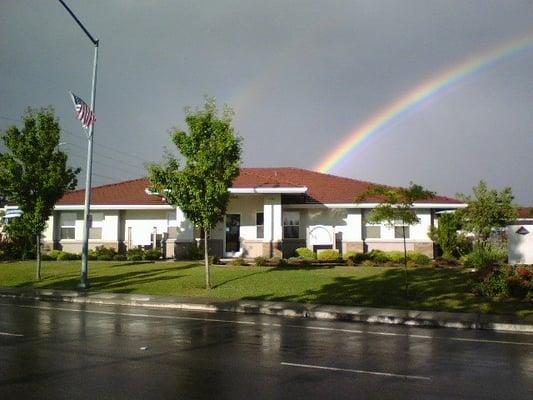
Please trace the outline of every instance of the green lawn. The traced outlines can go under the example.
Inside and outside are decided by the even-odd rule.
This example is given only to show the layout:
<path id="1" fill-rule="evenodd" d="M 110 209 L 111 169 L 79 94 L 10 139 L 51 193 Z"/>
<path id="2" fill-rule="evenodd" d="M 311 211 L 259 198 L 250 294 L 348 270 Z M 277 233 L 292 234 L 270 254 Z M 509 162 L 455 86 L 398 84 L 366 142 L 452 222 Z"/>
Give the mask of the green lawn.
<path id="1" fill-rule="evenodd" d="M 492 301 L 474 296 L 470 293 L 469 272 L 461 269 L 418 268 L 409 270 L 410 288 L 410 300 L 405 300 L 403 288 L 404 277 L 402 268 L 374 267 L 293 267 L 281 268 L 224 266 L 214 267 L 212 274 L 214 288 L 209 291 L 203 288 L 204 278 L 202 266 L 194 262 L 90 262 L 89 274 L 93 292 L 136 293 L 165 295 L 192 296 L 227 300 L 238 299 L 274 300 L 331 304 L 452 311 L 476 311 L 524 316 L 533 314 L 531 303 L 508 300 Z M 79 281 L 80 261 L 43 262 L 43 281 L 34 281 L 35 262 L 24 262 L 0 263 L 0 287 L 24 287 L 74 289 Z"/>

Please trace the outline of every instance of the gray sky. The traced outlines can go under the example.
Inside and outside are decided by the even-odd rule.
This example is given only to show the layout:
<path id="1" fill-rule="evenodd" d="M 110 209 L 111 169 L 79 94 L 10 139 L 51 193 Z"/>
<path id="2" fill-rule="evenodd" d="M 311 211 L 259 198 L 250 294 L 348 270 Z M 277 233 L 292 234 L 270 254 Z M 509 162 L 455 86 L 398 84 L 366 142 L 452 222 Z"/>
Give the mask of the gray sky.
<path id="1" fill-rule="evenodd" d="M 183 107 L 202 104 L 204 94 L 216 97 L 219 104 L 226 103 L 235 108 L 235 126 L 244 140 L 244 166 L 292 166 L 312 169 L 358 126 L 421 83 L 449 68 L 533 31 L 533 0 L 363 1 L 260 1 L 66 0 L 86 26 L 101 41 L 96 110 L 94 184 L 100 184 L 144 176 L 143 162 L 161 160 L 164 146 L 170 146 L 168 131 L 173 126 L 184 127 Z M 403 185 L 412 180 L 448 196 L 468 191 L 482 178 L 495 187 L 511 186 L 519 203 L 533 205 L 533 45 L 466 78 L 452 89 L 398 120 L 396 124 L 372 136 L 367 142 L 350 153 L 331 173 L 382 183 Z M 54 106 L 61 121 L 67 150 L 75 167 L 85 165 L 86 142 L 67 93 L 69 89 L 89 102 L 93 50 L 91 44 L 56 0 L 1 0 L 0 5 L 0 131 L 17 122 L 26 106 Z M 78 179 L 83 185 L 84 171 Z"/>

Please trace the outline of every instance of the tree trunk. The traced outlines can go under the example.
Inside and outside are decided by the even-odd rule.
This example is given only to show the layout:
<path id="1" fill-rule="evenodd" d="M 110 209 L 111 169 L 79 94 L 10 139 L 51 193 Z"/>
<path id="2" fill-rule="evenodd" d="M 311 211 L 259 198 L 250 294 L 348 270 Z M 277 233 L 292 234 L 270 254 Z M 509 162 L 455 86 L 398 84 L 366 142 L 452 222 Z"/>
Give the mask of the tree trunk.
<path id="1" fill-rule="evenodd" d="M 39 233 L 36 237 L 36 258 L 37 264 L 36 279 L 40 281 L 41 279 L 41 236 Z"/>
<path id="2" fill-rule="evenodd" d="M 204 228 L 204 255 L 205 269 L 206 289 L 210 289 L 211 287 L 211 281 L 210 270 L 208 252 L 208 230 Z"/>
<path id="3" fill-rule="evenodd" d="M 407 261 L 407 255 L 406 244 L 405 229 L 405 225 L 402 225 L 402 230 L 404 253 L 404 269 L 405 289 L 405 297 L 407 300 L 408 296 L 408 280 Z"/>

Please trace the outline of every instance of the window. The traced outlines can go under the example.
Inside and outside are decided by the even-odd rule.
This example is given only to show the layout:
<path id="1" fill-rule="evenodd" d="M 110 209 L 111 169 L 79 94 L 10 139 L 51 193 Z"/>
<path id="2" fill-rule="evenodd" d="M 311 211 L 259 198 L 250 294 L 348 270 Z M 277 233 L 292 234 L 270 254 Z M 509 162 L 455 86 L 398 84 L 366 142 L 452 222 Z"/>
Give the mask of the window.
<path id="1" fill-rule="evenodd" d="M 91 224 L 89 230 L 89 239 L 97 240 L 101 240 L 102 238 L 102 228 L 104 219 L 104 215 L 103 212 L 94 212 L 96 213 L 91 213 Z"/>
<path id="2" fill-rule="evenodd" d="M 60 213 L 60 239 L 75 239 L 75 225 L 77 213 Z"/>
<path id="3" fill-rule="evenodd" d="M 263 239 L 264 237 L 264 214 L 263 212 L 260 212 L 256 213 L 256 238 L 259 239 Z"/>
<path id="4" fill-rule="evenodd" d="M 366 225 L 365 227 L 366 231 L 365 238 L 370 239 L 376 239 L 381 238 L 381 226 L 379 225 Z"/>
<path id="5" fill-rule="evenodd" d="M 299 229 L 300 217 L 299 212 L 283 212 L 283 238 L 299 238 Z"/>
<path id="6" fill-rule="evenodd" d="M 89 230 L 89 239 L 93 239 L 100 240 L 102 239 L 102 228 L 100 227 L 91 227 Z"/>
<path id="7" fill-rule="evenodd" d="M 395 226 L 394 229 L 395 237 L 396 239 L 400 239 L 404 238 L 403 233 L 405 229 L 405 237 L 407 240 L 410 236 L 409 226 L 405 225 L 406 226 L 403 225 L 399 226 Z"/>

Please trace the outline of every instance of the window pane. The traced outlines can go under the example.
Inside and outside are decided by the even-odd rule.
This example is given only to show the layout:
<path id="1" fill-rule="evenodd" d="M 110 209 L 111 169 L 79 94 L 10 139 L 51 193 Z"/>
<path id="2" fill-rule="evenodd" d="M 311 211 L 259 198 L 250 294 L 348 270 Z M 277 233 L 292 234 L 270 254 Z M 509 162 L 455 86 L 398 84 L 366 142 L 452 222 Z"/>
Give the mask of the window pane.
<path id="1" fill-rule="evenodd" d="M 262 212 L 258 213 L 256 213 L 256 225 L 264 225 L 264 213 Z"/>
<path id="2" fill-rule="evenodd" d="M 287 226 L 288 225 L 299 225 L 299 220 L 300 216 L 298 211 L 294 212 L 284 212 L 283 215 L 283 225 Z"/>
<path id="3" fill-rule="evenodd" d="M 261 239 L 265 238 L 264 237 L 264 226 L 262 225 L 258 225 L 257 227 L 256 238 Z"/>
<path id="4" fill-rule="evenodd" d="M 94 212 L 96 213 L 91 213 L 92 218 L 92 222 L 99 222 L 103 221 L 103 212 Z"/>
<path id="5" fill-rule="evenodd" d="M 68 226 L 72 227 L 75 225 L 76 217 L 77 213 L 68 212 L 64 212 L 60 214 L 60 225 L 63 226 Z"/>
<path id="6" fill-rule="evenodd" d="M 398 226 L 394 228 L 395 232 L 395 238 L 403 238 L 403 232 L 405 229 L 405 238 L 409 238 L 410 237 L 409 226 L 401 227 L 403 226 Z"/>
<path id="7" fill-rule="evenodd" d="M 381 226 L 366 226 L 366 238 L 381 238 Z"/>
<path id="8" fill-rule="evenodd" d="M 62 227 L 60 231 L 61 239 L 75 239 L 75 228 L 71 227 L 72 228 L 64 228 Z"/>
<path id="9" fill-rule="evenodd" d="M 89 233 L 89 239 L 102 239 L 102 228 L 98 227 L 94 227 L 96 228 L 90 228 Z"/>

